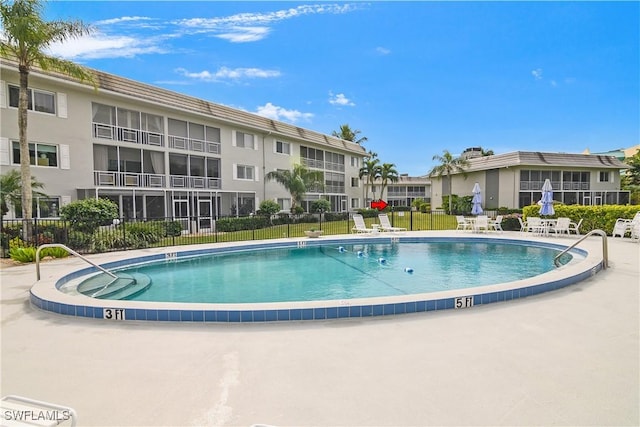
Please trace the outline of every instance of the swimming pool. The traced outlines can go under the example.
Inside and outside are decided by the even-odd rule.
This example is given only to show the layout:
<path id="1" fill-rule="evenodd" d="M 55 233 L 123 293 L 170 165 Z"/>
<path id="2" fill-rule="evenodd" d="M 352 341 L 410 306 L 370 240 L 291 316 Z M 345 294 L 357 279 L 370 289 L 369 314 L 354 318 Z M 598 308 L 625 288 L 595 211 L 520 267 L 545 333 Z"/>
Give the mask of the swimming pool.
<path id="1" fill-rule="evenodd" d="M 566 265 L 545 273 L 521 279 L 467 289 L 449 289 L 431 292 L 404 293 L 393 295 L 322 300 L 251 303 L 204 303 L 164 302 L 96 299 L 72 291 L 78 284 L 98 271 L 93 267 L 70 271 L 64 276 L 38 282 L 31 290 L 31 302 L 38 308 L 60 314 L 120 321 L 125 320 L 213 322 L 258 322 L 288 320 L 313 320 L 349 317 L 369 317 L 457 308 L 464 308 L 525 297 L 560 288 L 584 280 L 601 269 L 601 260 L 587 251 L 573 249 L 574 259 Z M 529 248 L 545 248 L 562 251 L 570 242 L 563 244 L 540 241 L 533 242 L 520 238 L 490 238 L 483 236 L 414 233 L 416 235 L 396 236 L 347 236 L 323 239 L 285 239 L 277 241 L 247 242 L 209 246 L 171 252 L 166 249 L 151 251 L 152 255 L 134 256 L 125 253 L 120 260 L 101 265 L 109 270 L 160 261 L 174 263 L 189 258 L 249 250 L 310 248 L 322 246 L 336 251 L 333 255 L 343 255 L 336 248 L 363 245 L 396 245 L 445 242 L 451 244 L 495 244 L 519 245 Z M 474 272 L 462 276 L 468 281 L 474 281 Z M 403 271 L 397 277 L 410 275 Z"/>
<path id="2" fill-rule="evenodd" d="M 559 251 L 550 247 L 525 245 L 514 242 L 472 241 L 393 242 L 335 245 L 331 244 L 308 247 L 292 247 L 234 251 L 152 262 L 112 271 L 118 275 L 139 280 L 134 286 L 106 286 L 113 279 L 105 273 L 100 273 L 80 283 L 76 289 L 83 294 L 106 299 L 167 302 L 202 303 L 252 303 L 333 300 L 415 294 L 483 286 L 533 277 L 554 269 L 554 258 Z M 572 259 L 570 255 L 563 259 L 563 264 Z"/>

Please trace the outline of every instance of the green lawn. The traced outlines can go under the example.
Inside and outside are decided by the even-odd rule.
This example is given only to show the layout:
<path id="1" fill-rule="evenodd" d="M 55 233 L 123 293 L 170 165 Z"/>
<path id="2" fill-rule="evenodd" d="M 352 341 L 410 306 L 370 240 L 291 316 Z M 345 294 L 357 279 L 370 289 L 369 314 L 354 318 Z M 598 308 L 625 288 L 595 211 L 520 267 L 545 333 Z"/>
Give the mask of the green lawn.
<path id="1" fill-rule="evenodd" d="M 321 225 L 317 222 L 277 225 L 261 229 L 219 233 L 186 235 L 165 239 L 154 246 L 182 245 L 237 241 L 262 240 L 278 238 L 305 237 L 304 231 L 312 229 L 322 229 L 324 236 L 330 235 L 349 234 L 353 225 L 353 221 L 323 221 Z M 455 216 L 440 214 L 427 214 L 413 211 L 412 220 L 410 213 L 405 211 L 402 217 L 396 211 L 393 215 L 393 225 L 411 230 L 450 230 L 456 228 Z M 365 222 L 368 228 L 377 223 L 377 218 L 365 218 Z"/>

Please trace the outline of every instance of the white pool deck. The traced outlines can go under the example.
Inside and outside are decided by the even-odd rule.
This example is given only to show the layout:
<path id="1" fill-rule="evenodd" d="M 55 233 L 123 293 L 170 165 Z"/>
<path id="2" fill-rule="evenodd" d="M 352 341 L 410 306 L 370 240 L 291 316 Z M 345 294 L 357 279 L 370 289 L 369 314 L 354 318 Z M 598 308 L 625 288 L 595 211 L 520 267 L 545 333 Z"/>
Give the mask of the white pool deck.
<path id="1" fill-rule="evenodd" d="M 245 324 L 207 324 L 127 321 L 114 323 L 102 320 L 64 316 L 38 310 L 29 304 L 27 293 L 36 280 L 35 265 L 4 267 L 1 273 L 1 395 L 15 394 L 75 408 L 80 426 L 250 426 L 257 423 L 278 426 L 555 426 L 640 426 L 640 244 L 627 240 L 608 238 L 610 268 L 581 283 L 536 296 L 464 309 L 359 319 Z M 42 262 L 43 275 L 52 276 L 73 266 L 86 267 L 82 260 L 73 258 Z M 158 249 L 89 256 L 92 261 L 100 263 L 138 254 L 154 253 Z M 579 246 L 592 251 L 601 251 L 601 238 L 593 235 Z M 574 238 L 532 237 L 558 243 L 575 242 Z M 519 237 L 521 233 L 507 232 L 498 237 Z M 447 233 L 423 232 L 419 235 L 442 235 Z"/>

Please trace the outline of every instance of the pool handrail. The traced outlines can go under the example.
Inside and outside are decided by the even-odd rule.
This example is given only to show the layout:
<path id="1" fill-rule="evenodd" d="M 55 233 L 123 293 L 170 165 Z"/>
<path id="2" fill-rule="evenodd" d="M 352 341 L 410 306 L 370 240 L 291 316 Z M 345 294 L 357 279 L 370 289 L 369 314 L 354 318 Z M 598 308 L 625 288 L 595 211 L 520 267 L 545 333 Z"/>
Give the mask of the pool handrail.
<path id="1" fill-rule="evenodd" d="M 40 272 L 40 252 L 43 248 L 52 247 L 58 247 L 64 249 L 73 255 L 78 257 L 88 263 L 115 279 L 119 277 L 100 266 L 91 261 L 70 248 L 63 244 L 57 243 L 52 243 L 50 244 L 46 244 L 40 245 L 36 251 L 36 257 L 35 261 L 36 263 L 36 267 L 37 281 L 39 281 L 41 277 Z"/>
<path id="2" fill-rule="evenodd" d="M 558 261 L 559 258 L 584 240 L 588 237 L 594 234 L 599 234 L 602 238 L 602 251 L 603 257 L 602 266 L 603 270 L 608 268 L 608 252 L 607 233 L 600 229 L 594 229 L 586 234 L 581 238 L 570 246 L 564 250 L 554 258 L 554 264 L 557 268 L 559 266 Z"/>

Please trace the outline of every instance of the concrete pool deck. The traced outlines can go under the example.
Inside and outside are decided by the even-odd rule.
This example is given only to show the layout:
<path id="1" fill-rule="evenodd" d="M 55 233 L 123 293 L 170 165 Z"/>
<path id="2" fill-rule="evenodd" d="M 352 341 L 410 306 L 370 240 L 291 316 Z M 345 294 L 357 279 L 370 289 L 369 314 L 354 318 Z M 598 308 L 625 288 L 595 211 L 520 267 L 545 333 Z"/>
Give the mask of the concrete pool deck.
<path id="1" fill-rule="evenodd" d="M 576 285 L 530 297 L 465 309 L 359 319 L 241 324 L 213 324 L 137 322 L 110 323 L 102 320 L 58 315 L 31 307 L 27 293 L 36 280 L 34 265 L 6 267 L 1 270 L 1 395 L 14 394 L 69 406 L 77 410 L 80 426 L 248 426 L 259 423 L 282 426 L 571 425 L 640 425 L 640 245 L 629 240 L 608 238 L 610 268 Z M 69 266 L 86 267 L 83 261 L 72 258 L 41 263 L 43 274 L 53 275 Z M 600 252 L 602 239 L 594 235 L 578 247 Z M 92 261 L 102 263 L 124 256 L 120 253 L 89 256 Z M 533 238 L 558 243 L 570 243 L 577 238 Z M 515 232 L 506 232 L 499 237 L 521 236 Z"/>

